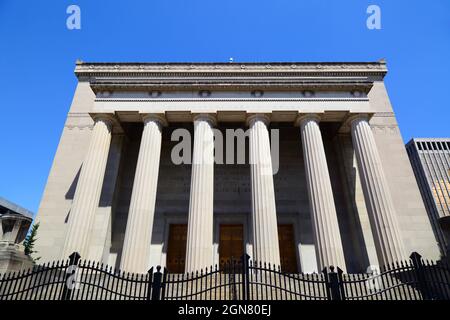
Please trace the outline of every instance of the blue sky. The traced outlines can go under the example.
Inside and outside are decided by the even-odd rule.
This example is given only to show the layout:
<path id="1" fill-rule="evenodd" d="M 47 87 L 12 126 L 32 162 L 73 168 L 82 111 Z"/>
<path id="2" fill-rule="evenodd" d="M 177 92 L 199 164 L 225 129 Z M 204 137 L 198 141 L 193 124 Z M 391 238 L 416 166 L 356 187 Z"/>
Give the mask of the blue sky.
<path id="1" fill-rule="evenodd" d="M 389 71 L 386 82 L 405 142 L 412 137 L 431 137 L 450 136 L 448 102 L 450 62 L 450 0 L 407 1 L 321 0 L 260 0 L 256 1 L 234 0 L 221 1 L 141 0 L 114 1 L 110 0 L 44 0 L 38 1 L 0 0 L 0 117 L 2 121 L 0 127 L 0 195 L 33 211 L 37 211 L 76 84 L 73 72 L 75 60 L 94 61 L 226 61 L 232 56 L 235 62 L 254 61 L 371 61 L 386 57 Z M 81 9 L 81 30 L 67 30 L 66 25 L 66 7 L 76 3 Z M 370 30 L 366 28 L 367 6 L 375 4 L 381 8 L 382 30 Z"/>

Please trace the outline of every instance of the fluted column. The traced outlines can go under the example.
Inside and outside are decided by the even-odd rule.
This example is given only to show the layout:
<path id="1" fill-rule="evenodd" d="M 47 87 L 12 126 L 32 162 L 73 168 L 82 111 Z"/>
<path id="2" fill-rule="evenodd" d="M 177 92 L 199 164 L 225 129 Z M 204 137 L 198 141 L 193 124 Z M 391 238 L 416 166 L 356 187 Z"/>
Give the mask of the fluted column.
<path id="1" fill-rule="evenodd" d="M 312 114 L 301 116 L 298 120 L 300 126 L 307 183 L 308 194 L 313 226 L 316 254 L 319 270 L 332 265 L 338 266 L 342 269 L 346 268 L 342 244 L 334 200 L 322 137 L 319 125 L 320 119 L 318 115 Z"/>
<path id="2" fill-rule="evenodd" d="M 186 262 L 185 267 L 187 272 L 197 271 L 213 264 L 213 206 L 214 184 L 214 142 L 213 127 L 215 123 L 215 117 L 205 114 L 199 114 L 194 119 L 194 140 L 191 181 L 187 239 Z"/>
<path id="3" fill-rule="evenodd" d="M 104 178 L 111 139 L 112 123 L 112 119 L 106 115 L 99 115 L 93 120 L 95 121 L 88 150 L 82 165 L 80 175 L 77 184 L 72 205 L 70 212 L 65 242 L 62 252 L 62 258 L 66 259 L 72 252 L 77 251 L 82 257 L 86 257 L 88 253 L 91 230 L 95 217 L 95 213 L 98 207 Z"/>
<path id="4" fill-rule="evenodd" d="M 368 210 L 371 227 L 375 242 L 379 263 L 383 265 L 408 258 L 406 257 L 399 230 L 399 226 L 392 198 L 372 131 L 368 122 L 368 117 L 363 115 L 359 115 L 350 119 L 351 123 L 351 133 L 361 179 L 366 205 Z"/>
<path id="5" fill-rule="evenodd" d="M 144 125 L 133 185 L 133 187 L 129 210 L 120 268 L 122 270 L 135 273 L 146 273 L 149 268 L 150 249 L 152 234 L 159 169 L 162 137 L 162 126 L 166 123 L 164 117 L 159 115 L 149 114 L 143 117 Z"/>
<path id="6" fill-rule="evenodd" d="M 278 233 L 275 199 L 271 154 L 269 135 L 267 127 L 269 120 L 265 115 L 258 114 L 248 117 L 248 122 L 250 129 L 249 141 L 250 149 L 251 184 L 252 202 L 253 249 L 255 260 L 272 264 L 280 265 L 280 259 Z"/>

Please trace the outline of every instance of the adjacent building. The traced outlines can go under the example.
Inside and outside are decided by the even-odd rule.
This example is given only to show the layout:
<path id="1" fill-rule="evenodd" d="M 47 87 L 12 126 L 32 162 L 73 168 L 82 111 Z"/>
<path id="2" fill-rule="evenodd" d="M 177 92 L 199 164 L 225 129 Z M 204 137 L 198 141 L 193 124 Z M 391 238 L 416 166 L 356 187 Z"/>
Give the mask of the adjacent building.
<path id="1" fill-rule="evenodd" d="M 349 272 L 362 272 L 372 265 L 380 265 L 407 258 L 413 250 L 427 258 L 438 259 L 440 252 L 410 164 L 384 83 L 387 70 L 385 61 L 344 63 L 90 63 L 78 61 L 75 70 L 78 82 L 37 215 L 40 226 L 37 248 L 44 261 L 64 259 L 75 250 L 84 258 L 103 262 L 127 271 L 145 273 L 151 265 L 162 265 L 172 272 L 192 271 L 240 257 L 244 252 L 256 260 L 280 265 L 287 272 L 312 272 L 335 264 Z M 237 154 L 245 149 L 243 158 Z"/>
<path id="2" fill-rule="evenodd" d="M 26 236 L 32 221 L 33 213 L 26 209 L 0 196 L 0 275 L 5 273 L 17 271 L 31 267 L 33 264 L 32 258 L 24 254 L 24 248 L 22 244 Z"/>
<path id="3" fill-rule="evenodd" d="M 450 138 L 416 138 L 409 141 L 406 146 L 407 150 L 420 190 L 435 236 L 440 248 L 442 255 L 448 255 L 450 248 Z"/>

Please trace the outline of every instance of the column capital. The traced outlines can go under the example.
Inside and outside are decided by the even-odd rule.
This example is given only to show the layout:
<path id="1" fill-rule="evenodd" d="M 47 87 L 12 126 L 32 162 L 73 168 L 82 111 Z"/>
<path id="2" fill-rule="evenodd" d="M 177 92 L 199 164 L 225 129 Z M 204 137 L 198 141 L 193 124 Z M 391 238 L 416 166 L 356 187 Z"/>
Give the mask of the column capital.
<path id="1" fill-rule="evenodd" d="M 114 131 L 114 134 L 119 134 L 124 132 L 121 126 L 119 121 L 115 115 L 114 113 L 98 113 L 92 112 L 94 113 L 89 113 L 89 114 L 94 121 L 94 122 L 101 121 L 105 123 L 110 131 Z"/>
<path id="2" fill-rule="evenodd" d="M 164 114 L 160 113 L 156 114 L 157 113 L 147 113 L 145 114 L 141 114 L 141 117 L 144 124 L 145 124 L 151 121 L 155 122 L 161 127 L 163 127 L 168 126 L 168 122 Z"/>
<path id="3" fill-rule="evenodd" d="M 102 121 L 106 123 L 111 130 L 112 127 L 117 121 L 114 116 L 114 114 L 104 113 L 90 113 L 91 117 L 95 122 L 100 121 Z"/>
<path id="4" fill-rule="evenodd" d="M 320 113 L 304 113 L 298 115 L 295 121 L 295 126 L 300 126 L 307 121 L 314 121 L 318 123 L 321 121 L 322 117 Z"/>
<path id="5" fill-rule="evenodd" d="M 354 122 L 359 121 L 369 121 L 371 117 L 371 114 L 365 113 L 359 113 L 357 114 L 353 114 L 349 115 L 349 116 L 346 120 L 347 123 L 351 126 Z"/>
<path id="6" fill-rule="evenodd" d="M 338 133 L 346 134 L 350 132 L 353 125 L 355 123 L 358 121 L 369 121 L 373 115 L 373 113 L 348 113 L 344 120 L 342 121 L 341 126 L 338 131 L 340 132 Z"/>
<path id="7" fill-rule="evenodd" d="M 270 115 L 270 114 L 261 113 L 257 113 L 255 114 L 251 114 L 247 115 L 246 122 L 246 123 L 248 126 L 252 126 L 256 121 L 261 121 L 267 126 L 269 125 L 271 120 Z"/>
<path id="8" fill-rule="evenodd" d="M 193 122 L 198 121 L 205 121 L 209 123 L 212 127 L 215 127 L 217 124 L 217 118 L 215 114 L 207 113 L 200 113 L 196 114 L 193 114 Z"/>

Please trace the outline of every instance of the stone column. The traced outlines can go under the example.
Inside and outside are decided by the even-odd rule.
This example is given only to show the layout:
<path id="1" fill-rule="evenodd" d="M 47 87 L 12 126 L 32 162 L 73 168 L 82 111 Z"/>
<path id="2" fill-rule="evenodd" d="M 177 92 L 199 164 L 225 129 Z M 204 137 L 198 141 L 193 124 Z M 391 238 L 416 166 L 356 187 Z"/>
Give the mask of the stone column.
<path id="1" fill-rule="evenodd" d="M 375 242 L 379 263 L 383 265 L 405 259 L 407 258 L 404 252 L 394 205 L 372 131 L 368 122 L 368 117 L 364 115 L 359 115 L 350 119 L 352 140 L 355 151 L 368 213 Z"/>
<path id="2" fill-rule="evenodd" d="M 150 114 L 143 116 L 144 126 L 142 134 L 133 187 L 129 210 L 120 268 L 122 270 L 135 273 L 146 273 L 149 268 L 150 250 L 154 217 L 161 148 L 162 138 L 162 126 L 166 123 L 164 117 L 159 115 Z"/>
<path id="3" fill-rule="evenodd" d="M 185 268 L 187 272 L 197 271 L 213 264 L 213 207 L 214 185 L 214 140 L 213 127 L 215 124 L 215 119 L 212 115 L 204 114 L 199 114 L 194 119 L 194 140 L 191 179 L 187 242 L 186 259 Z"/>
<path id="4" fill-rule="evenodd" d="M 275 199 L 274 186 L 272 171 L 272 162 L 269 135 L 267 127 L 270 119 L 266 116 L 261 114 L 257 114 L 249 117 L 247 121 L 250 128 L 249 139 L 251 178 L 252 208 L 253 246 L 254 260 L 271 264 L 280 265 L 280 259 L 278 233 Z"/>
<path id="5" fill-rule="evenodd" d="M 70 212 L 65 242 L 62 252 L 62 258 L 66 260 L 72 252 L 77 251 L 83 257 L 87 256 L 90 241 L 91 229 L 95 219 L 95 213 L 99 204 L 111 140 L 112 124 L 112 120 L 111 116 L 105 115 L 97 115 L 94 119 L 95 123 L 92 132 L 90 144 L 86 155 L 82 165 L 80 175 L 77 184 L 72 205 Z"/>
<path id="6" fill-rule="evenodd" d="M 312 217 L 314 240 L 315 238 L 315 248 L 319 271 L 326 267 L 333 265 L 345 270 L 345 262 L 342 244 L 334 200 L 322 137 L 319 125 L 320 117 L 314 114 L 310 114 L 299 117 L 298 121 L 300 127 L 304 158 L 310 209 Z"/>

